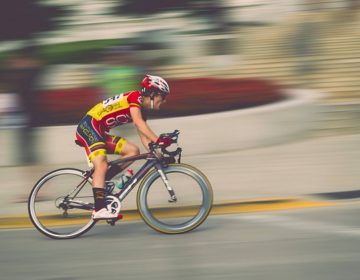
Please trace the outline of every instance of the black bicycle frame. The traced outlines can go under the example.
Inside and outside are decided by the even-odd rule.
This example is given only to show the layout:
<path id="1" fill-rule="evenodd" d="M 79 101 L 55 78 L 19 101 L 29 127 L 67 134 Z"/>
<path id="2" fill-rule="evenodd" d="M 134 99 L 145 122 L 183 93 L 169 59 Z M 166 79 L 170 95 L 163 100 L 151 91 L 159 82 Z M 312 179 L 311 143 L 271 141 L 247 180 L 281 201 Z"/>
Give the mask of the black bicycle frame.
<path id="1" fill-rule="evenodd" d="M 145 159 L 147 160 L 143 166 L 134 174 L 130 180 L 126 182 L 123 188 L 118 192 L 112 195 L 117 197 L 122 202 L 125 198 L 132 190 L 141 179 L 154 167 L 161 171 L 162 167 L 161 160 L 158 159 L 154 154 L 150 153 L 146 153 L 140 155 L 124 158 L 108 162 L 109 167 L 122 164 L 128 162 L 133 162 L 139 160 Z M 116 174 L 111 178 L 107 178 L 107 180 L 110 180 L 118 174 Z"/>
<path id="2" fill-rule="evenodd" d="M 130 180 L 126 182 L 124 188 L 123 188 L 113 195 L 117 197 L 121 201 L 126 197 L 135 186 L 137 182 L 138 182 L 148 173 L 146 172 L 150 171 L 155 165 L 158 170 L 162 170 L 162 165 L 161 160 L 151 153 L 143 154 L 111 161 L 108 163 L 109 167 L 124 163 L 129 162 L 145 159 L 147 160 L 145 163 L 136 173 Z M 74 198 L 78 194 L 85 185 L 85 183 L 92 175 L 95 169 L 92 169 L 84 172 L 84 180 L 74 189 L 72 193 L 75 192 Z M 107 178 L 109 181 L 119 173 L 112 175 L 112 178 Z M 79 206 L 72 205 L 73 208 L 80 208 Z M 165 179 L 167 180 L 165 175 L 161 172 Z M 170 193 L 173 193 L 172 189 Z M 71 196 L 69 194 L 67 197 Z"/>

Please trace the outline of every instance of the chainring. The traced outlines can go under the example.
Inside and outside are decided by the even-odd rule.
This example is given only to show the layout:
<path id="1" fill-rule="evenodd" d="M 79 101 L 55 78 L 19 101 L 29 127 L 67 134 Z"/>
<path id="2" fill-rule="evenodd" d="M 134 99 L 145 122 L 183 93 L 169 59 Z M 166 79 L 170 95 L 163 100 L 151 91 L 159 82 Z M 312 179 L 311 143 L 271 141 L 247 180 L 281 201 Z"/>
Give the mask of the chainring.
<path id="1" fill-rule="evenodd" d="M 110 195 L 108 196 L 106 196 L 106 206 L 109 211 L 114 214 L 114 213 L 119 214 L 121 209 L 121 205 L 120 201 L 117 197 Z"/>

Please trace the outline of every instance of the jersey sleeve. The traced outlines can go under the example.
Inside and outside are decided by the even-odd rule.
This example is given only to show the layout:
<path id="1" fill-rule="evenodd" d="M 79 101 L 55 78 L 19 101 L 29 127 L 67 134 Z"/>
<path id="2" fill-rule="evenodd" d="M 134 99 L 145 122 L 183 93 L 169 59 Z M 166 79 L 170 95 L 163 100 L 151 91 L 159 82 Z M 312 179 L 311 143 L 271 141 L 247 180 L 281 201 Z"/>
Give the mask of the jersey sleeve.
<path id="1" fill-rule="evenodd" d="M 133 91 L 135 92 L 131 92 L 128 96 L 127 99 L 130 107 L 142 107 L 143 100 L 142 99 L 141 93 L 138 91 Z"/>

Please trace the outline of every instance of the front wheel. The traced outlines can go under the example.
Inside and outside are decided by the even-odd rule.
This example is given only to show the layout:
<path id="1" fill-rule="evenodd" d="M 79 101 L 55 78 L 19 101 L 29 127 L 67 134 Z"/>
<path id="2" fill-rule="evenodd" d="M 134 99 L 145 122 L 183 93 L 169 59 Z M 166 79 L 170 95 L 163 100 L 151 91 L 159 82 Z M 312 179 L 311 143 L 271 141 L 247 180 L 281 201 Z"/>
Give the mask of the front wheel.
<path id="1" fill-rule="evenodd" d="M 49 237 L 56 239 L 67 239 L 77 237 L 86 232 L 95 225 L 95 221 L 91 218 L 91 214 L 93 207 L 93 199 L 91 183 L 91 177 L 85 177 L 84 172 L 78 169 L 66 168 L 53 171 L 46 175 L 37 182 L 31 192 L 28 203 L 28 209 L 30 218 L 35 227 L 42 233 Z"/>
<path id="2" fill-rule="evenodd" d="M 169 184 L 174 191 L 177 198 L 177 202 L 170 202 L 171 198 L 164 182 L 159 172 L 156 170 L 151 171 L 143 180 L 140 185 L 137 195 L 137 205 L 141 216 L 147 225 L 156 230 L 163 233 L 173 234 L 184 233 L 193 230 L 203 223 L 209 214 L 211 210 L 213 199 L 213 193 L 211 185 L 209 181 L 204 174 L 194 167 L 186 164 L 171 164 L 163 170 L 166 175 Z"/>

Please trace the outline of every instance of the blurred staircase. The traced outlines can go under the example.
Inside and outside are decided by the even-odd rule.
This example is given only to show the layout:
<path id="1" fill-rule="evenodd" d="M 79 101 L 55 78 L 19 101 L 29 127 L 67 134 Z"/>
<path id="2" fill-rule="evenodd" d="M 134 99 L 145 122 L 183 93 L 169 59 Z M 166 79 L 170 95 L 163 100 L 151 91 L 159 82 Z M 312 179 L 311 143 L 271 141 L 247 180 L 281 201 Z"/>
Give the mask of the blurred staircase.
<path id="1" fill-rule="evenodd" d="M 313 89 L 319 93 L 320 104 L 315 125 L 314 135 L 319 136 L 354 133 L 360 133 L 360 9 L 353 11 L 335 10 L 299 12 L 291 14 L 284 20 L 278 23 L 266 26 L 248 27 L 240 27 L 235 31 L 237 35 L 235 53 L 231 56 L 229 65 L 217 71 L 205 64 L 184 65 L 170 66 L 159 69 L 165 76 L 184 77 L 212 76 L 219 75 L 227 77 L 255 77 L 269 79 L 289 87 Z M 301 34 L 306 36 L 303 39 L 299 38 Z M 305 44 L 302 40 L 308 40 Z M 211 60 L 210 56 L 207 60 Z"/>

